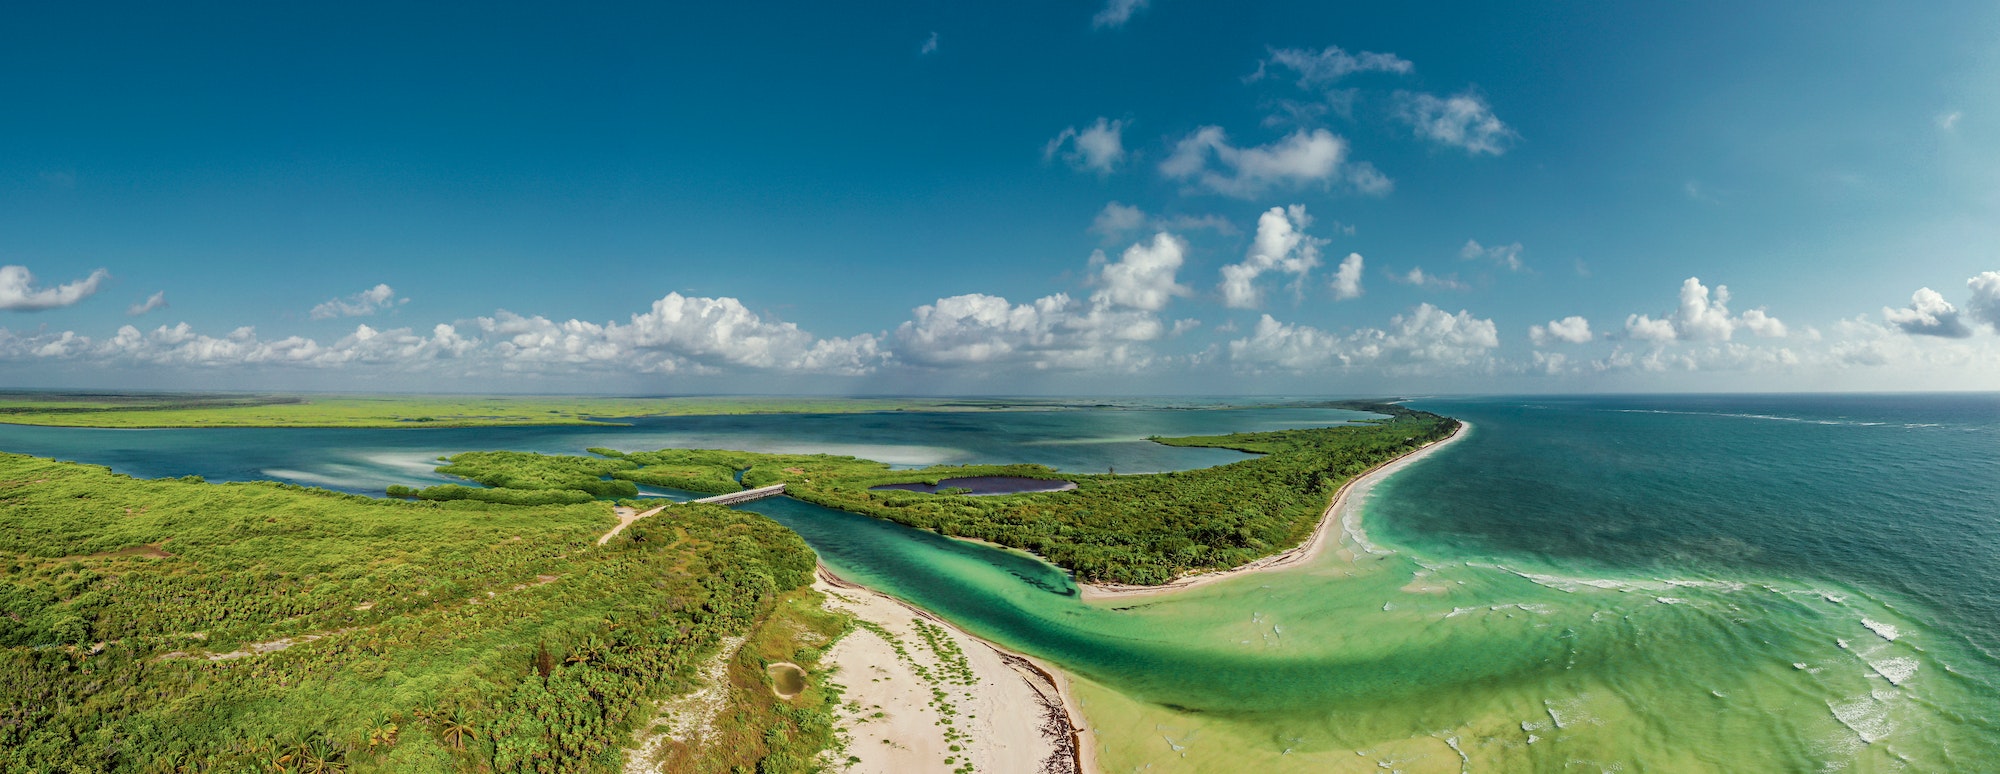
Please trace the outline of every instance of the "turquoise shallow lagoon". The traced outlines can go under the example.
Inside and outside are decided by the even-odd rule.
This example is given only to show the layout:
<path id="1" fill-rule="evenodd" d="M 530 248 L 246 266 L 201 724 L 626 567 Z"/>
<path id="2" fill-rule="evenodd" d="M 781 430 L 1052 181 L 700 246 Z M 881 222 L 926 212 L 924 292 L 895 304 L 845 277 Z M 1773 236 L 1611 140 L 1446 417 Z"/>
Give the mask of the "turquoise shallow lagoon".
<path id="1" fill-rule="evenodd" d="M 1107 770 L 1488 771 L 1964 771 L 2000 769 L 2000 556 L 2000 400 L 1992 396 L 1710 397 L 1418 401 L 1418 406 L 1471 421 L 1470 435 L 1390 478 L 1358 501 L 1348 518 L 1367 532 L 1301 568 L 1250 575 L 1175 595 L 1083 603 L 1064 574 L 1036 560 L 780 498 L 749 505 L 800 531 L 838 573 L 910 600 L 992 640 L 1052 661 L 1073 675 Z M 257 444 L 294 450 L 285 470 L 345 465 L 381 479 L 423 474 L 421 465 L 368 462 L 466 449 L 697 446 L 840 451 L 857 446 L 927 450 L 955 461 L 1042 461 L 1075 470 L 1188 468 L 1232 458 L 1168 458 L 1143 436 L 1329 423 L 1352 416 L 1338 412 L 1248 410 L 815 417 L 790 436 L 768 417 L 659 420 L 620 438 L 568 436 L 574 429 L 483 431 L 270 431 L 246 452 L 230 431 L 152 431 L 164 439 L 97 447 L 104 432 L 0 427 L 0 448 L 96 462 L 141 475 L 215 474 L 217 466 L 261 471 Z"/>

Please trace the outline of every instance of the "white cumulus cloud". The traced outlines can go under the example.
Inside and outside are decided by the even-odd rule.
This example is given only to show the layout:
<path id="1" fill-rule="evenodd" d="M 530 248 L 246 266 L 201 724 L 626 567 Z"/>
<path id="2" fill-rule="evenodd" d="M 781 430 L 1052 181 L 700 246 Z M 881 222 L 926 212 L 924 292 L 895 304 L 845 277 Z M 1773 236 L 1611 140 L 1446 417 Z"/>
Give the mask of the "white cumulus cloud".
<path id="1" fill-rule="evenodd" d="M 1768 338 L 1782 338 L 1788 336 L 1788 330 L 1784 323 L 1760 308 L 1744 311 L 1737 319 L 1738 325 L 1759 337 Z"/>
<path id="2" fill-rule="evenodd" d="M 388 284 L 379 284 L 371 288 L 343 298 L 331 299 L 313 307 L 309 314 L 311 319 L 320 320 L 347 317 L 370 316 L 379 311 L 390 309 L 402 303 L 407 303 L 407 299 L 398 299 L 393 289 Z"/>
<path id="3" fill-rule="evenodd" d="M 1224 130 L 1217 126 L 1203 126 L 1181 139 L 1159 169 L 1166 178 L 1184 181 L 1192 187 L 1228 196 L 1252 198 L 1276 187 L 1300 188 L 1310 185 L 1328 186 L 1342 182 L 1363 193 L 1380 196 L 1392 188 L 1392 183 L 1371 165 L 1347 162 L 1348 142 L 1324 129 L 1298 130 L 1268 145 L 1241 147 L 1231 144 Z"/>
<path id="4" fill-rule="evenodd" d="M 1672 322 L 1666 319 L 1654 319 L 1647 315 L 1635 314 L 1628 316 L 1626 327 L 1627 334 L 1631 339 L 1656 343 L 1665 343 L 1674 341 L 1678 338 L 1678 334 Z"/>
<path id="5" fill-rule="evenodd" d="M 1968 306 L 1968 312 L 1976 319 L 2000 329 L 2000 272 L 1988 271 L 1969 279 L 1966 283 L 1973 294 Z"/>
<path id="6" fill-rule="evenodd" d="M 1572 315 L 1559 320 L 1553 320 L 1545 325 L 1534 325 L 1530 327 L 1530 339 L 1535 346 L 1539 347 L 1558 342 L 1579 344 L 1591 341 L 1593 336 L 1586 318 Z"/>
<path id="7" fill-rule="evenodd" d="M 111 365 L 142 365 L 194 368 L 367 366 L 388 371 L 425 372 L 451 365 L 453 376 L 485 375 L 497 370 L 565 375 L 602 371 L 634 373 L 665 372 L 718 373 L 728 370 L 770 372 L 860 374 L 875 370 L 891 358 L 874 335 L 818 339 L 789 323 L 760 317 L 735 299 L 686 297 L 674 292 L 623 322 L 558 321 L 503 311 L 462 324 L 439 323 L 424 331 L 407 328 L 380 329 L 363 323 L 332 342 L 298 336 L 267 340 L 247 325 L 220 336 L 201 333 L 185 322 L 148 331 L 127 324 L 102 341 L 70 331 L 24 335 L 0 329 L 0 359 L 61 358 Z"/>
<path id="8" fill-rule="evenodd" d="M 130 316 L 140 316 L 161 308 L 166 308 L 168 304 L 165 298 L 164 291 L 158 291 L 145 299 L 128 307 L 126 314 Z"/>
<path id="9" fill-rule="evenodd" d="M 1016 306 L 1003 297 L 976 293 L 944 298 L 913 310 L 912 319 L 896 329 L 897 355 L 907 362 L 935 367 L 1017 365 L 1038 369 L 1135 369 L 1149 365 L 1152 356 L 1141 344 L 1163 337 L 1169 330 L 1156 315 L 1146 311 L 1079 301 L 1062 292 Z"/>
<path id="10" fill-rule="evenodd" d="M 574 319 L 558 323 L 539 317 L 523 317 L 506 313 L 477 320 L 483 330 L 502 339 L 495 347 L 504 361 L 517 364 L 575 364 L 620 365 L 641 371 L 713 373 L 731 367 L 764 370 L 858 374 L 872 371 L 886 358 L 874 336 L 866 334 L 848 338 L 818 339 L 795 324 L 767 319 L 744 306 L 738 299 L 683 296 L 676 292 L 655 300 L 648 311 L 632 314 L 626 323 L 593 323 Z"/>
<path id="11" fill-rule="evenodd" d="M 943 298 L 913 310 L 912 317 L 895 331 L 896 355 L 907 363 L 935 367 L 1023 366 L 1041 370 L 1138 370 L 1155 362 L 1147 343 L 1183 332 L 1198 323 L 1187 319 L 1168 325 L 1158 314 L 1176 297 L 1191 293 L 1175 279 L 1185 259 L 1186 244 L 1176 236 L 1161 232 L 1148 241 L 1132 245 L 1113 263 L 1100 251 L 1092 255 L 1097 290 L 1085 301 L 1061 292 L 1018 305 L 1001 296 L 975 293 Z"/>
<path id="12" fill-rule="evenodd" d="M 1270 367 L 1296 371 L 1375 365 L 1392 372 L 1419 373 L 1444 373 L 1491 365 L 1491 351 L 1498 347 L 1497 327 L 1492 320 L 1474 317 L 1468 310 L 1453 314 L 1426 303 L 1393 318 L 1387 329 L 1362 328 L 1342 337 L 1307 325 L 1281 323 L 1266 313 L 1248 336 L 1228 342 L 1229 361 L 1251 369 Z"/>
<path id="13" fill-rule="evenodd" d="M 24 265 L 0 266 L 0 310 L 15 311 L 38 311 L 71 306 L 96 293 L 102 284 L 110 276 L 107 270 L 97 269 L 83 279 L 73 281 L 53 288 L 35 289 L 33 275 Z"/>
<path id="14" fill-rule="evenodd" d="M 767 321 L 733 298 L 687 297 L 675 292 L 655 301 L 648 312 L 631 315 L 628 326 L 607 326 L 607 337 L 640 350 L 655 350 L 701 361 L 764 368 L 796 365 L 815 339 L 793 323 Z"/>
<path id="15" fill-rule="evenodd" d="M 1150 0 L 1107 0 L 1106 4 L 1093 17 L 1092 22 L 1093 28 L 1113 28 L 1122 27 L 1138 11 L 1147 7 Z"/>
<path id="16" fill-rule="evenodd" d="M 1223 216 L 1212 214 L 1196 215 L 1150 216 L 1138 207 L 1111 201 L 1095 216 L 1088 232 L 1099 236 L 1109 243 L 1146 229 L 1180 232 L 1206 230 L 1226 235 L 1234 235 L 1240 231 Z"/>
<path id="17" fill-rule="evenodd" d="M 1256 81 L 1265 78 L 1272 68 L 1284 68 L 1296 74 L 1298 87 L 1307 89 L 1326 85 L 1356 73 L 1375 72 L 1407 74 L 1413 71 L 1413 63 L 1390 53 L 1363 52 L 1352 54 L 1335 45 L 1318 51 L 1298 48 L 1269 48 L 1269 56 L 1259 62 L 1257 70 L 1245 80 Z"/>
<path id="18" fill-rule="evenodd" d="M 1335 300 L 1347 300 L 1359 297 L 1363 293 L 1362 278 L 1364 259 L 1359 253 L 1350 253 L 1337 267 L 1331 285 Z"/>
<path id="19" fill-rule="evenodd" d="M 1916 288 L 1916 292 L 1910 295 L 1910 305 L 1903 308 L 1882 308 L 1882 319 L 1905 332 L 1917 336 L 1943 336 L 1947 338 L 1965 338 L 1972 335 L 1972 327 L 1958 317 L 1958 308 L 1931 288 Z"/>
<path id="20" fill-rule="evenodd" d="M 364 324 L 327 346 L 312 339 L 294 336 L 273 340 L 262 340 L 251 326 L 240 327 L 221 337 L 201 334 L 184 322 L 143 332 L 133 325 L 121 326 L 113 337 L 92 345 L 84 354 L 107 362 L 197 368 L 223 368 L 264 365 L 314 367 L 332 367 L 359 364 L 393 367 L 408 370 L 424 370 L 436 361 L 457 357 L 472 351 L 478 343 L 460 336 L 453 325 L 437 324 L 427 336 L 406 328 L 378 330 Z"/>
<path id="21" fill-rule="evenodd" d="M 1148 243 L 1135 244 L 1126 249 L 1118 261 L 1107 263 L 1102 250 L 1093 254 L 1092 263 L 1103 266 L 1100 276 L 1101 290 L 1096 294 L 1109 303 L 1147 311 L 1160 311 L 1174 297 L 1191 295 L 1190 289 L 1176 282 L 1176 275 L 1184 260 L 1187 244 L 1167 232 L 1160 232 Z"/>
<path id="22" fill-rule="evenodd" d="M 1255 237 L 1244 262 L 1222 266 L 1220 290 L 1226 305 L 1233 308 L 1255 308 L 1261 304 L 1262 294 L 1256 283 L 1259 276 L 1271 271 L 1291 275 L 1297 283 L 1302 283 L 1310 271 L 1321 263 L 1319 250 L 1327 241 L 1306 235 L 1303 230 L 1311 221 L 1303 205 L 1293 205 L 1288 208 L 1273 207 L 1260 215 Z"/>
<path id="23" fill-rule="evenodd" d="M 1421 267 L 1414 267 L 1409 271 L 1402 274 L 1390 273 L 1391 279 L 1401 283 L 1419 287 L 1426 287 L 1459 291 L 1466 290 L 1470 288 L 1455 276 L 1442 276 L 1424 271 Z"/>
<path id="24" fill-rule="evenodd" d="M 1093 171 L 1103 175 L 1112 172 L 1125 160 L 1127 154 L 1122 142 L 1123 121 L 1099 117 L 1094 123 L 1079 130 L 1075 126 L 1067 127 L 1045 145 L 1044 159 L 1054 159 L 1059 153 L 1066 162 L 1079 171 Z"/>
<path id="25" fill-rule="evenodd" d="M 1732 315 L 1727 305 L 1731 297 L 1727 286 L 1718 285 L 1712 292 L 1694 276 L 1683 281 L 1678 309 L 1665 318 L 1657 319 L 1645 314 L 1629 315 L 1625 326 L 1628 338 L 1660 344 L 1681 340 L 1694 341 L 1728 341 L 1739 327 L 1761 337 L 1780 338 L 1789 335 L 1786 325 L 1760 308 L 1751 310 L 1740 315 Z"/>
<path id="26" fill-rule="evenodd" d="M 1460 248 L 1460 257 L 1465 260 L 1488 260 L 1510 271 L 1519 272 L 1526 268 L 1520 257 L 1524 249 L 1521 243 L 1517 242 L 1505 245 L 1485 246 L 1475 240 L 1469 240 Z"/>
<path id="27" fill-rule="evenodd" d="M 1516 133 L 1496 116 L 1482 96 L 1470 91 L 1444 98 L 1425 93 L 1399 92 L 1396 98 L 1398 116 L 1413 127 L 1417 137 L 1461 149 L 1472 155 L 1501 155 L 1517 137 Z"/>
<path id="28" fill-rule="evenodd" d="M 1098 213 L 1088 231 L 1103 237 L 1108 241 L 1139 230 L 1145 226 L 1148 221 L 1146 214 L 1141 208 L 1111 201 Z"/>

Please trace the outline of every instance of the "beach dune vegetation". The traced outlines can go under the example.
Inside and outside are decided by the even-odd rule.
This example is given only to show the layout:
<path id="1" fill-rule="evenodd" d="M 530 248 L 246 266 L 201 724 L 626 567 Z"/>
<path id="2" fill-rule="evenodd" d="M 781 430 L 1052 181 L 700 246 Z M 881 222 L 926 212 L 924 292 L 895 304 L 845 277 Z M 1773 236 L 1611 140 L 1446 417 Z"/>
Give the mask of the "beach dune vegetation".
<path id="1" fill-rule="evenodd" d="M 272 483 L 209 484 L 183 479 L 137 480 L 96 467 L 0 453 L 0 771 L 108 771 L 588 772 L 617 770 L 634 733 L 649 723 L 655 702 L 692 689 L 695 670 L 727 641 L 758 640 L 774 614 L 798 617 L 818 608 L 809 587 L 816 557 L 796 534 L 754 513 L 697 504 L 676 509 L 672 518 L 639 522 L 602 548 L 595 540 L 616 522 L 606 502 L 523 506 L 467 500 L 403 502 Z M 687 752 L 690 770 L 761 770 L 809 758 L 824 745 L 831 699 L 809 692 L 801 701 L 761 707 L 785 742 L 736 741 L 727 749 Z M 810 653 L 773 643 L 765 646 L 810 669 Z M 507 484 L 569 485 L 569 479 L 512 476 Z M 841 623 L 815 618 L 810 629 L 837 632 Z M 590 468 L 563 463 L 550 469 L 585 476 Z"/>

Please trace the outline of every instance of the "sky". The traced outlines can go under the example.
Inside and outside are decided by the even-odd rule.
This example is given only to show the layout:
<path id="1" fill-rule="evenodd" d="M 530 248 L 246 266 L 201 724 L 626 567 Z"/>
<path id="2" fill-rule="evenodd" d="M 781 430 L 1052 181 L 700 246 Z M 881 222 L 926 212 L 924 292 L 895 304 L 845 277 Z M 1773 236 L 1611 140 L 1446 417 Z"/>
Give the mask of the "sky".
<path id="1" fill-rule="evenodd" d="M 1878 3 L 1333 4 L 1078 0 L 1016 3 L 504 4 L 433 10 L 401 4 L 19 4 L 0 11 L 0 388 L 618 393 L 1047 394 L 1336 394 L 2000 389 L 2000 6 L 1941 1 L 1917 13 Z"/>

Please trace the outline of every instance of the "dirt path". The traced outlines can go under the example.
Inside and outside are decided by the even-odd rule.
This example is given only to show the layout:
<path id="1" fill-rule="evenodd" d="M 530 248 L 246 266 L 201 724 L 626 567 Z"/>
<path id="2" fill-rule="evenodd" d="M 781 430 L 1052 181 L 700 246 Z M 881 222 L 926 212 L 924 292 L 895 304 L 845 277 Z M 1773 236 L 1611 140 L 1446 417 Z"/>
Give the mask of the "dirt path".
<path id="1" fill-rule="evenodd" d="M 662 505 L 640 513 L 637 509 L 623 506 L 616 506 L 612 509 L 619 519 L 619 524 L 614 528 L 599 538 L 597 544 L 603 546 L 634 522 L 655 515 L 669 506 Z"/>

